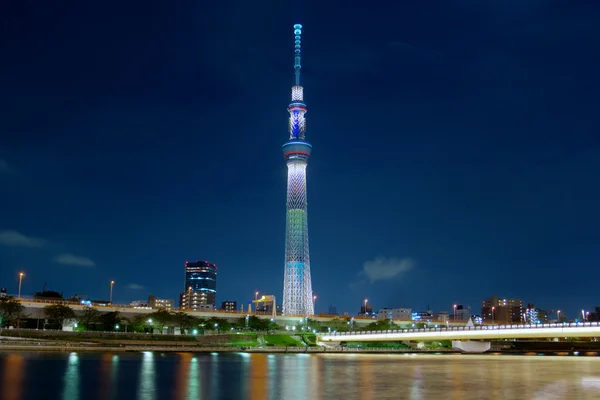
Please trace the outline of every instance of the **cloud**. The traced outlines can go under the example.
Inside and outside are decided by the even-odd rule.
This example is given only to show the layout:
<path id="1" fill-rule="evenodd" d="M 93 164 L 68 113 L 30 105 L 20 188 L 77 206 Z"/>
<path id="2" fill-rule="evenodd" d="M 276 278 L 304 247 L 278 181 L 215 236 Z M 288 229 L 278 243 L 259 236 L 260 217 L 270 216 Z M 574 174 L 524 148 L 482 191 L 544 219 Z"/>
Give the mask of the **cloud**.
<path id="1" fill-rule="evenodd" d="M 366 284 L 367 282 L 366 280 L 362 279 L 356 282 L 351 282 L 348 284 L 348 288 L 351 289 L 355 289 L 360 287 Z M 360 275 L 365 273 L 362 270 L 359 274 Z"/>
<path id="2" fill-rule="evenodd" d="M 142 290 L 146 288 L 142 285 L 134 283 L 131 283 L 126 286 L 129 289 L 138 290 Z"/>
<path id="3" fill-rule="evenodd" d="M 88 267 L 93 267 L 97 264 L 90 259 L 86 257 L 78 256 L 68 253 L 63 253 L 54 258 L 54 262 L 59 264 L 75 266 Z"/>
<path id="4" fill-rule="evenodd" d="M 371 283 L 381 280 L 386 280 L 398 277 L 404 274 L 412 269 L 415 263 L 409 258 L 400 259 L 396 258 L 377 257 L 373 260 L 366 261 L 363 265 L 363 269 L 360 273 L 366 275 L 370 282 Z"/>
<path id="5" fill-rule="evenodd" d="M 41 247 L 46 244 L 46 240 L 40 238 L 30 237 L 13 230 L 5 230 L 0 232 L 0 245 L 12 247 L 31 247 L 29 248 Z"/>

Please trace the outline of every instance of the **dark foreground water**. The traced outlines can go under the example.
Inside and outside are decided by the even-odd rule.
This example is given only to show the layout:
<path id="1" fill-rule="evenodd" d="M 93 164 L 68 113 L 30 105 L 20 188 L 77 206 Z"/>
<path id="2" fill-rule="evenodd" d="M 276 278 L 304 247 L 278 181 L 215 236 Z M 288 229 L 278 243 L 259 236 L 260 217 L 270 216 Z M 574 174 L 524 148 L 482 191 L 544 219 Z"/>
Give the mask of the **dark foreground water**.
<path id="1" fill-rule="evenodd" d="M 600 399 L 600 358 L 573 357 L 385 355 L 279 355 L 253 354 L 128 353 L 122 354 L 74 353 L 0 352 L 0 400 L 31 399 L 227 399 L 458 399 Z"/>

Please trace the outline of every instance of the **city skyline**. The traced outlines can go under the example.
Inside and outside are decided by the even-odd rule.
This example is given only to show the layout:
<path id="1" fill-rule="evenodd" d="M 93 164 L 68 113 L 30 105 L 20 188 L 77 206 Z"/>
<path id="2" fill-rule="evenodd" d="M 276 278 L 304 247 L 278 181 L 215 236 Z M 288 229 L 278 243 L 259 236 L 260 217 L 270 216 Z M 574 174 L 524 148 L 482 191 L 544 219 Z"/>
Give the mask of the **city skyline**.
<path id="1" fill-rule="evenodd" d="M 5 56 L 0 68 L 2 112 L 0 127 L 0 286 L 16 292 L 19 272 L 24 271 L 23 295 L 48 288 L 106 299 L 113 279 L 115 300 L 135 300 L 148 294 L 177 300 L 182 280 L 181 264 L 186 260 L 205 259 L 220 265 L 218 300 L 250 300 L 255 292 L 281 295 L 286 170 L 278 150 L 287 116 L 281 107 L 289 92 L 289 26 L 299 20 L 307 27 L 305 53 L 310 60 L 302 74 L 310 90 L 311 140 L 320 155 L 310 162 L 312 282 L 319 312 L 334 304 L 339 311 L 354 311 L 366 297 L 378 308 L 409 306 L 418 309 L 448 310 L 455 303 L 478 308 L 482 299 L 495 295 L 532 302 L 544 309 L 562 308 L 571 315 L 598 302 L 593 284 L 598 279 L 600 191 L 593 183 L 600 170 L 600 152 L 594 94 L 600 85 L 593 56 L 599 29 L 592 17 L 598 5 L 481 5 L 465 2 L 441 3 L 434 14 L 427 5 L 403 4 L 369 10 L 374 19 L 366 19 L 364 10 L 307 3 L 291 17 L 284 4 L 273 6 L 268 15 L 250 4 L 240 3 L 235 16 L 226 5 L 176 7 L 150 1 L 143 17 L 135 6 L 81 5 L 68 9 L 45 4 L 32 9 L 15 3 L 6 7 L 6 33 L 0 40 Z M 575 283 L 565 285 L 563 276 L 572 271 Z M 240 30 L 253 17 L 253 29 Z"/>

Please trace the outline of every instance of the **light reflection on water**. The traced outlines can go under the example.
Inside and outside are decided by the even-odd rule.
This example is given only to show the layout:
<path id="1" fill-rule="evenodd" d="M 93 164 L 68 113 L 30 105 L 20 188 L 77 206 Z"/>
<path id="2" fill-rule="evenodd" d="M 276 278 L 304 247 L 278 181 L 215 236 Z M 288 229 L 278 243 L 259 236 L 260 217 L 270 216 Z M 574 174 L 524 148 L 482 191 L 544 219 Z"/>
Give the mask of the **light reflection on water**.
<path id="1" fill-rule="evenodd" d="M 140 377 L 140 381 L 138 393 L 138 399 L 143 400 L 153 400 L 156 398 L 155 393 L 156 390 L 155 385 L 155 357 L 153 352 L 144 352 L 142 361 Z"/>
<path id="2" fill-rule="evenodd" d="M 5 364 L 2 376 L 2 382 L 0 388 L 1 399 L 10 400 L 17 400 L 22 398 L 24 370 L 24 357 L 18 353 L 8 354 L 5 358 Z"/>
<path id="3" fill-rule="evenodd" d="M 0 353 L 0 398 L 9 400 L 32 399 L 150 399 L 247 399 L 251 400 L 312 399 L 374 400 L 379 399 L 540 399 L 549 400 L 566 398 L 581 399 L 600 399 L 600 358 L 582 357 L 470 356 L 333 355 L 255 354 L 127 353 L 113 354 L 83 353 Z"/>
<path id="4" fill-rule="evenodd" d="M 71 352 L 68 357 L 68 363 L 66 371 L 63 379 L 64 383 L 63 396 L 63 400 L 74 400 L 79 399 L 79 355 L 75 352 Z"/>

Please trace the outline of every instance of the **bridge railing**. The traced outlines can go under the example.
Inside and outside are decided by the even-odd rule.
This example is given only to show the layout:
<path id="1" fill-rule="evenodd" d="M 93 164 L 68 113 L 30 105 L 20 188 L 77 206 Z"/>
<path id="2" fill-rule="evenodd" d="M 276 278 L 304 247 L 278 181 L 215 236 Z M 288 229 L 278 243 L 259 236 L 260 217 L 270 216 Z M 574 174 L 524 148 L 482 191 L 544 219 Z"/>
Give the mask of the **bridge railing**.
<path id="1" fill-rule="evenodd" d="M 493 330 L 529 329 L 556 328 L 599 327 L 600 326 L 600 322 L 576 322 L 572 323 L 559 323 L 537 324 L 494 325 L 490 326 L 479 325 L 470 327 L 445 327 L 441 326 L 436 328 L 411 328 L 390 330 L 370 331 L 332 332 L 323 334 L 321 336 L 356 336 L 376 334 L 393 334 L 408 333 L 454 331 L 470 331 Z"/>

